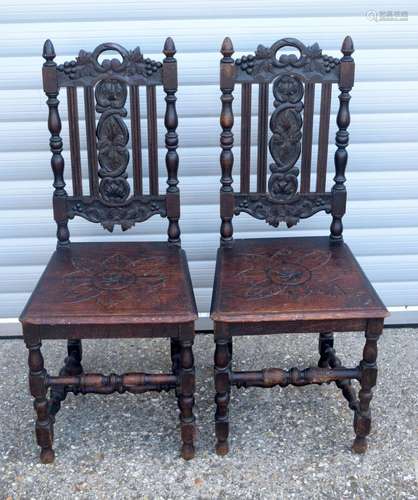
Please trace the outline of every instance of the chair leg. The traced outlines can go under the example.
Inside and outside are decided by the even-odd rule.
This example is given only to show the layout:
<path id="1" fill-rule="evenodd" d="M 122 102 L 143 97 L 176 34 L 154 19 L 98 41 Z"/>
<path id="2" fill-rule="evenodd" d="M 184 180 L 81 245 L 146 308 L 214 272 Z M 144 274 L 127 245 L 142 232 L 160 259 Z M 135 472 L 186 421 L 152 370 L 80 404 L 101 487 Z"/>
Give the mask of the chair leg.
<path id="1" fill-rule="evenodd" d="M 216 453 L 221 456 L 227 455 L 229 449 L 228 441 L 229 429 L 229 421 L 228 408 L 230 397 L 230 392 L 231 388 L 230 381 L 230 367 L 232 355 L 232 343 L 230 339 L 215 339 L 216 346 L 215 350 L 214 363 L 215 388 L 216 392 L 215 401 L 216 405 L 215 422 L 215 429 L 217 441 L 216 444 Z"/>
<path id="2" fill-rule="evenodd" d="M 172 365 L 172 374 L 177 375 L 179 370 L 180 362 L 180 344 L 178 340 L 174 338 L 170 338 L 170 349 Z"/>
<path id="3" fill-rule="evenodd" d="M 373 396 L 372 389 L 376 384 L 377 376 L 377 342 L 382 332 L 383 323 L 380 319 L 375 321 L 369 321 L 365 336 L 366 336 L 366 341 L 363 353 L 363 358 L 360 363 L 361 373 L 361 378 L 360 382 L 361 388 L 359 392 L 359 405 L 355 412 L 354 421 L 354 428 L 356 436 L 353 443 L 352 448 L 353 452 L 358 453 L 365 453 L 367 449 L 367 438 L 371 429 L 371 412 L 369 407 Z"/>
<path id="4" fill-rule="evenodd" d="M 80 339 L 69 339 L 67 342 L 67 349 L 68 355 L 65 361 L 65 366 L 66 374 L 74 376 L 83 373 L 83 369 L 81 364 L 82 358 L 82 343 Z"/>
<path id="5" fill-rule="evenodd" d="M 183 459 L 188 460 L 192 459 L 195 454 L 195 448 L 194 444 L 196 432 L 195 427 L 195 418 L 193 412 L 194 401 L 195 379 L 194 361 L 192 348 L 193 344 L 193 339 L 188 340 L 179 340 L 179 347 L 180 345 L 178 380 L 179 380 L 178 403 L 180 411 L 181 433 L 182 442 L 181 455 Z"/>
<path id="6" fill-rule="evenodd" d="M 82 358 L 82 343 L 80 339 L 69 339 L 67 342 L 67 352 L 68 354 L 64 361 L 64 365 L 58 374 L 61 376 L 75 376 L 83 373 L 83 369 L 81 364 Z M 49 403 L 50 411 L 52 418 L 56 415 L 60 409 L 62 400 L 63 402 L 68 394 L 65 386 L 52 386 L 50 393 L 51 397 Z"/>
<path id="7" fill-rule="evenodd" d="M 41 449 L 40 458 L 41 462 L 46 464 L 53 462 L 55 457 L 53 447 L 53 422 L 50 415 L 47 397 L 47 392 L 46 377 L 47 373 L 44 367 L 44 360 L 41 351 L 41 341 L 34 343 L 27 343 L 27 347 L 29 351 L 28 361 L 29 369 L 29 383 L 31 395 L 34 397 L 34 407 L 37 414 L 37 418 L 35 427 L 36 431 L 37 442 Z"/>
<path id="8" fill-rule="evenodd" d="M 334 337 L 333 332 L 323 332 L 319 334 L 319 338 L 318 349 L 320 356 L 318 363 L 318 367 L 323 368 L 327 368 L 329 365 L 328 361 L 327 348 L 333 348 L 334 342 Z"/>

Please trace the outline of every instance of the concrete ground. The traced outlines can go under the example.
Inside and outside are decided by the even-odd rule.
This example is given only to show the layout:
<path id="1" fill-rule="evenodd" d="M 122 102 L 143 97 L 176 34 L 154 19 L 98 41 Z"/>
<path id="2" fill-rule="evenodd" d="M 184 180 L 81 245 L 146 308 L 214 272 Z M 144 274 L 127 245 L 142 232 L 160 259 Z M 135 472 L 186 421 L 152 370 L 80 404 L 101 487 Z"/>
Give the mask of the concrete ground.
<path id="1" fill-rule="evenodd" d="M 27 386 L 26 353 L 22 340 L 0 340 L 0 500 L 21 499 L 196 498 L 258 498 L 418 499 L 418 330 L 387 330 L 379 343 L 379 380 L 372 403 L 374 423 L 366 456 L 354 456 L 349 449 L 353 435 L 351 413 L 335 385 L 264 389 L 233 390 L 231 405 L 231 449 L 227 458 L 216 457 L 214 450 L 212 359 L 214 342 L 210 335 L 198 336 L 195 345 L 197 376 L 196 414 L 198 419 L 199 436 L 196 458 L 188 463 L 179 458 L 179 427 L 174 393 L 100 396 L 69 396 L 57 418 L 55 429 L 56 463 L 48 466 L 39 464 L 33 431 L 34 414 Z M 128 340 L 119 342 L 103 341 L 85 341 L 83 365 L 87 371 L 104 373 L 141 370 L 156 371 L 169 369 L 168 340 Z M 317 360 L 317 335 L 284 335 L 271 337 L 237 339 L 234 348 L 235 366 L 246 369 L 316 365 Z M 354 365 L 359 358 L 363 342 L 362 334 L 339 334 L 335 345 L 346 365 Z M 62 342 L 46 341 L 43 348 L 48 369 L 52 374 L 61 366 L 65 348 Z"/>

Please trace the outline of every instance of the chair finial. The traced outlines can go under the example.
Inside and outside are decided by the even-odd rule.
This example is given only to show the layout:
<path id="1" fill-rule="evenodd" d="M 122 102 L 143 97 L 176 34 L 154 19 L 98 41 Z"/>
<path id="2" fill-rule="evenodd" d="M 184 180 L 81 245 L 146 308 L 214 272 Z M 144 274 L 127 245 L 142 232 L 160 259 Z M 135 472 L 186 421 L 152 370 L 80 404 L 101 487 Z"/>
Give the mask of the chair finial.
<path id="1" fill-rule="evenodd" d="M 354 48 L 352 39 L 350 36 L 346 36 L 342 44 L 341 51 L 345 57 L 350 56 L 354 52 Z"/>
<path id="2" fill-rule="evenodd" d="M 175 55 L 176 51 L 175 45 L 173 39 L 170 37 L 168 37 L 165 42 L 163 50 L 163 54 L 164 53 L 166 57 L 172 57 Z"/>
<path id="3" fill-rule="evenodd" d="M 44 44 L 43 48 L 43 52 L 42 54 L 43 58 L 47 61 L 52 61 L 55 57 L 56 56 L 54 47 L 51 41 L 52 40 L 47 39 Z"/>
<path id="4" fill-rule="evenodd" d="M 225 38 L 223 41 L 221 49 L 221 52 L 224 57 L 231 57 L 234 52 L 234 50 L 232 42 L 230 38 L 229 37 L 225 37 Z"/>

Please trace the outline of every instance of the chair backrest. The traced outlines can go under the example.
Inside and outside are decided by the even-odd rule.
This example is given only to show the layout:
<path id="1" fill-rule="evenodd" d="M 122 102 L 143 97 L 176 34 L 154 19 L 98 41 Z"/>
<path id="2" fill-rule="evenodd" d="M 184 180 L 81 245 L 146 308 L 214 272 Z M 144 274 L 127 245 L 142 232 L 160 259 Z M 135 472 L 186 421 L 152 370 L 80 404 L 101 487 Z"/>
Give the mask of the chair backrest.
<path id="1" fill-rule="evenodd" d="M 75 60 L 58 65 L 54 62 L 55 52 L 51 40 L 44 43 L 43 85 L 49 109 L 48 125 L 50 133 L 51 164 L 54 176 L 54 217 L 57 224 L 58 245 L 67 245 L 69 241 L 68 220 L 80 216 L 89 221 L 101 224 L 111 232 L 116 224 L 124 230 L 157 214 L 169 218 L 168 241 L 174 243 L 180 243 L 179 217 L 180 209 L 178 182 L 177 127 L 178 120 L 176 110 L 177 72 L 176 51 L 172 38 L 167 38 L 163 51 L 165 57 L 162 63 L 145 58 L 139 48 L 129 51 L 117 44 L 107 43 L 100 45 L 92 52 L 81 51 Z M 161 84 L 166 95 L 165 126 L 166 165 L 168 186 L 164 195 L 159 193 L 158 178 L 157 104 L 155 88 Z M 72 184 L 72 196 L 66 192 L 64 178 L 64 159 L 62 155 L 61 122 L 58 110 L 60 87 L 66 87 L 67 94 L 69 139 L 71 158 Z M 80 153 L 80 132 L 77 97 L 79 88 L 83 91 L 89 186 L 87 194 L 83 189 Z M 144 174 L 141 146 L 140 87 L 146 87 L 148 169 L 149 193 L 143 194 L 143 180 Z M 132 165 L 132 189 L 128 180 L 127 168 L 130 160 L 129 137 L 131 137 Z M 98 60 L 105 51 L 117 52 L 120 58 Z M 125 122 L 127 101 L 130 106 L 130 132 Z"/>
<path id="2" fill-rule="evenodd" d="M 222 107 L 220 120 L 222 129 L 220 140 L 222 150 L 220 160 L 222 172 L 221 185 L 221 241 L 226 242 L 233 239 L 232 216 L 245 212 L 276 227 L 283 221 L 290 227 L 320 211 L 333 214 L 330 238 L 336 241 L 342 240 L 342 220 L 346 205 L 345 170 L 347 161 L 348 131 L 350 120 L 349 106 L 350 92 L 354 82 L 354 62 L 351 56 L 354 50 L 351 38 L 347 36 L 342 45 L 343 58 L 339 59 L 323 54 L 317 43 L 309 47 L 294 38 L 280 39 L 269 48 L 259 45 L 255 53 L 236 59 L 231 58 L 234 52 L 231 40 L 226 37 L 221 48 L 220 81 Z M 332 84 L 337 84 L 340 90 L 337 123 L 334 184 L 330 192 L 326 192 L 326 180 Z M 234 138 L 232 130 L 234 121 L 232 105 L 235 84 L 241 84 L 240 187 L 235 193 L 232 186 L 233 148 Z M 256 168 L 257 180 L 256 190 L 250 190 L 251 154 L 251 109 L 252 93 L 256 86 L 258 91 L 258 108 Z M 315 85 L 321 86 L 321 92 L 316 179 L 315 185 L 311 187 L 311 174 Z M 270 84 L 274 98 L 273 109 L 269 122 L 269 98 Z M 299 55 L 278 52 L 285 47 L 297 49 Z M 270 172 L 267 182 L 268 148 L 273 161 L 269 166 Z M 268 139 L 268 125 L 272 134 Z M 300 170 L 296 165 L 300 158 Z"/>

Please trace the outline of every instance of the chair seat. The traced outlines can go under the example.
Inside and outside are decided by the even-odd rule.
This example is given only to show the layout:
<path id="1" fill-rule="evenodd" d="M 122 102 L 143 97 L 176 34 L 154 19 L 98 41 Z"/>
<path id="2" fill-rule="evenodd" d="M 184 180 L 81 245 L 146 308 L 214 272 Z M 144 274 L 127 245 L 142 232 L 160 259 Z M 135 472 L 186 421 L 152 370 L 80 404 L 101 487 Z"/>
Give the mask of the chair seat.
<path id="1" fill-rule="evenodd" d="M 26 306 L 20 318 L 23 323 L 36 325 L 105 324 L 142 324 L 191 322 L 197 318 L 197 314 L 188 267 L 184 251 L 177 247 L 163 242 L 125 242 L 121 243 L 71 243 L 68 248 L 60 248 L 55 251 Z"/>
<path id="2" fill-rule="evenodd" d="M 371 318 L 384 318 L 389 314 L 346 244 L 332 243 L 328 237 L 302 237 L 292 238 L 234 240 L 230 246 L 221 247 L 218 252 L 216 272 L 212 302 L 211 317 L 214 321 L 231 322 L 289 321 Z"/>

